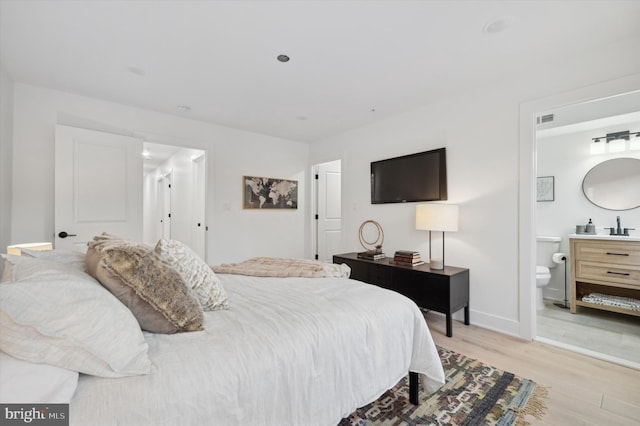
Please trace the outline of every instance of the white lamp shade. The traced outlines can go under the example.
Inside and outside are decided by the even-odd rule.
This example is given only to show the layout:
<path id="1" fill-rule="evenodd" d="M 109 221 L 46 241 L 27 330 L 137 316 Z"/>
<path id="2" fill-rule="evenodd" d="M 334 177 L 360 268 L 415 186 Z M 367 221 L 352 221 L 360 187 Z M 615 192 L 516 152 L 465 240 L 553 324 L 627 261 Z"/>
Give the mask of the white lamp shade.
<path id="1" fill-rule="evenodd" d="M 420 204 L 416 205 L 416 229 L 421 230 L 452 232 L 458 231 L 458 223 L 459 209 L 457 205 L 435 203 L 431 204 Z"/>
<path id="2" fill-rule="evenodd" d="M 608 144 L 608 151 L 613 153 L 618 152 L 622 152 L 626 150 L 626 140 L 622 139 L 614 139 L 616 140 L 611 140 Z"/>

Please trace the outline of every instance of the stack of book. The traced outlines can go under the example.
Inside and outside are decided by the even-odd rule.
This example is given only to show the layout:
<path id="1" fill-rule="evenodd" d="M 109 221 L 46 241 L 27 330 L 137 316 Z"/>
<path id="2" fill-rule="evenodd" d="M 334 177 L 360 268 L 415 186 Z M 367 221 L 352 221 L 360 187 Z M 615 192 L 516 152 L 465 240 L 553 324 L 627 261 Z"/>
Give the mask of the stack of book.
<path id="1" fill-rule="evenodd" d="M 425 263 L 421 260 L 419 252 L 402 250 L 400 250 L 395 252 L 394 258 L 394 262 L 397 264 L 409 266 L 415 266 L 420 265 Z"/>
<path id="2" fill-rule="evenodd" d="M 358 252 L 357 255 L 358 258 L 370 260 L 381 260 L 385 258 L 385 254 L 381 252 L 378 252 L 373 250 L 369 250 L 369 251 L 362 252 Z"/>

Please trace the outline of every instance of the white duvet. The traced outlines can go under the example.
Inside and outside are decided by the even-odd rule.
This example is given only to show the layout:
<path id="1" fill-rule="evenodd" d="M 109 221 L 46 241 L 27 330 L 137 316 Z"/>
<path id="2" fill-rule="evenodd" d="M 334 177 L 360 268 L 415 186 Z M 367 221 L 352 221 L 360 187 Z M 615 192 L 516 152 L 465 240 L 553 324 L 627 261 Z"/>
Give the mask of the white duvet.
<path id="1" fill-rule="evenodd" d="M 81 375 L 76 393 L 70 404 L 70 425 L 94 425 L 152 426 L 165 425 L 278 425 L 313 425 L 332 426 L 361 406 L 373 401 L 410 371 L 421 373 L 421 380 L 428 392 L 436 390 L 444 381 L 442 366 L 424 318 L 414 303 L 400 294 L 356 281 L 341 278 L 262 278 L 234 275 L 219 275 L 229 298 L 230 310 L 205 312 L 205 331 L 169 335 L 145 333 L 153 366 L 150 375 L 113 379 Z"/>

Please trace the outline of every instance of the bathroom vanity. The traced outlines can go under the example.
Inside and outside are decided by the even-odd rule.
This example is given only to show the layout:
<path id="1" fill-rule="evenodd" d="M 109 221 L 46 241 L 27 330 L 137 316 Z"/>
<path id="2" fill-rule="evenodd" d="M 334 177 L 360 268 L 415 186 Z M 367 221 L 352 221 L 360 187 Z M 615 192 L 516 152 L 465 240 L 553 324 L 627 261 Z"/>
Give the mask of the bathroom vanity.
<path id="1" fill-rule="evenodd" d="M 569 236 L 570 240 L 571 279 L 571 286 L 570 312 L 575 314 L 578 306 L 640 316 L 640 311 L 618 306 L 596 303 L 582 300 L 585 296 L 596 293 L 608 296 L 629 298 L 640 300 L 640 237 L 629 236 L 588 235 L 573 234 Z"/>

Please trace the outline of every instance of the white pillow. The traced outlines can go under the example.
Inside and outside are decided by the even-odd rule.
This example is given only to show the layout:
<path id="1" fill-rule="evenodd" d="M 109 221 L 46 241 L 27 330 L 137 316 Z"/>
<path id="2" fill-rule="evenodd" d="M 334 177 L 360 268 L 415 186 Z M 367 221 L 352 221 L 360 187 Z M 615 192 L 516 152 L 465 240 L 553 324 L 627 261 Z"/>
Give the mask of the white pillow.
<path id="1" fill-rule="evenodd" d="M 15 282 L 40 276 L 47 277 L 61 273 L 72 275 L 85 278 L 89 275 L 82 270 L 68 264 L 61 263 L 53 260 L 39 259 L 27 256 L 22 256 L 4 254 L 0 255 L 5 259 L 4 265 L 4 269 L 0 283 Z"/>
<path id="2" fill-rule="evenodd" d="M 11 266 L 6 259 L 7 255 L 4 254 L 0 255 L 0 283 L 12 281 L 13 274 L 11 270 L 10 271 Z"/>
<path id="3" fill-rule="evenodd" d="M 22 256 L 53 261 L 65 264 L 69 266 L 73 267 L 82 271 L 86 271 L 85 260 L 85 254 L 77 251 L 61 249 L 44 250 L 21 249 Z"/>
<path id="4" fill-rule="evenodd" d="M 43 404 L 52 403 L 70 403 L 78 384 L 79 372 L 44 364 L 38 364 L 17 359 L 0 351 L 0 403 L 6 404 L 11 403 Z"/>
<path id="5" fill-rule="evenodd" d="M 14 283 L 0 284 L 0 350 L 20 359 L 37 363 L 44 363 L 92 375 L 107 377 L 122 377 L 150 373 L 150 363 L 148 356 L 148 347 L 137 321 L 130 311 L 116 298 L 89 275 L 59 263 L 30 258 L 24 258 L 14 265 Z"/>
<path id="6" fill-rule="evenodd" d="M 228 298 L 220 280 L 209 266 L 192 250 L 187 246 L 176 240 L 170 240 L 162 239 L 157 242 L 154 250 L 157 255 L 179 273 L 183 279 L 194 291 L 198 300 L 205 311 L 224 309 L 228 309 Z"/>

